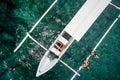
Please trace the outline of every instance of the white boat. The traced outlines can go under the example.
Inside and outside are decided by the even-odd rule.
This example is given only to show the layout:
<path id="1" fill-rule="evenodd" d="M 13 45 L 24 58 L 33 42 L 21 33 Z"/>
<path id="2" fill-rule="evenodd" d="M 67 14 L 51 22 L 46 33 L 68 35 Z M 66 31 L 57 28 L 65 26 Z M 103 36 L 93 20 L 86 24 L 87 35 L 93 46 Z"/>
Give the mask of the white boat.
<path id="1" fill-rule="evenodd" d="M 44 73 L 51 69 L 59 60 L 70 45 L 74 40 L 68 33 L 64 31 L 60 36 L 59 34 L 59 36 L 52 45 L 49 49 L 50 50 L 47 50 L 41 61 L 39 66 L 38 69 L 36 76 L 42 75 Z"/>
<path id="2" fill-rule="evenodd" d="M 38 68 L 36 75 L 37 77 L 43 74 L 48 71 L 55 66 L 55 64 L 59 61 L 62 56 L 72 43 L 75 40 L 79 41 L 84 35 L 95 21 L 103 11 L 108 5 L 109 4 L 111 0 L 87 0 L 84 4 L 79 10 L 73 18 L 65 28 L 54 42 L 46 52 L 42 59 L 41 60 L 39 65 Z"/>

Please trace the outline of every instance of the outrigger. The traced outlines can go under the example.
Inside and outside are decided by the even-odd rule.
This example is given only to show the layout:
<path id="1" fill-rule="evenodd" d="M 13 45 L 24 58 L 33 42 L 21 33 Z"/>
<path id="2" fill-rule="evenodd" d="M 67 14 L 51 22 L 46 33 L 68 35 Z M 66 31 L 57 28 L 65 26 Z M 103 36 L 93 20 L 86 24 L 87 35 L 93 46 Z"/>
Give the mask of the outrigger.
<path id="1" fill-rule="evenodd" d="M 18 50 L 23 43 L 28 37 L 31 38 L 31 39 L 45 50 L 46 50 L 45 54 L 41 60 L 39 65 L 37 71 L 36 75 L 37 77 L 43 74 L 48 71 L 55 66 L 55 65 L 59 60 L 62 63 L 76 74 L 79 76 L 80 76 L 80 74 L 68 65 L 63 61 L 62 62 L 61 58 L 66 51 L 73 42 L 74 40 L 79 41 L 84 35 L 95 21 L 103 11 L 109 4 L 112 1 L 110 0 L 87 0 L 84 4 L 78 11 L 69 23 L 61 33 L 50 47 L 51 48 L 47 49 L 34 39 L 30 34 L 38 24 L 45 16 L 48 12 L 55 4 L 58 1 L 56 0 L 53 3 L 48 9 L 36 23 L 27 34 L 21 42 L 14 51 L 15 53 Z"/>
<path id="2" fill-rule="evenodd" d="M 94 54 L 96 50 L 101 43 L 109 32 L 118 20 L 119 20 L 120 16 L 119 14 L 118 16 L 113 22 L 111 25 L 104 34 L 95 46 L 91 52 L 85 60 L 86 61 L 88 61 L 92 55 L 91 56 L 92 51 Z M 82 68 L 84 68 L 82 64 L 77 71 L 78 72 L 80 72 Z M 71 78 L 70 80 L 74 80 L 74 78 L 75 78 L 77 74 L 74 74 Z"/>

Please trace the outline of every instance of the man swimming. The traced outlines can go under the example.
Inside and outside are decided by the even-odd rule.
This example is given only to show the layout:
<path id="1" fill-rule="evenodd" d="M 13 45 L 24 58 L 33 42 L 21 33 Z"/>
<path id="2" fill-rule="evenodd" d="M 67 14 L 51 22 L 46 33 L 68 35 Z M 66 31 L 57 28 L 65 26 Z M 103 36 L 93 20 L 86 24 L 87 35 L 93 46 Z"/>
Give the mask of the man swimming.
<path id="1" fill-rule="evenodd" d="M 93 51 L 89 54 L 95 58 L 99 58 L 100 57 L 96 54 L 95 53 L 94 51 Z"/>
<path id="2" fill-rule="evenodd" d="M 89 61 L 87 60 L 86 59 L 82 65 L 83 69 L 84 68 L 90 69 L 89 65 Z"/>

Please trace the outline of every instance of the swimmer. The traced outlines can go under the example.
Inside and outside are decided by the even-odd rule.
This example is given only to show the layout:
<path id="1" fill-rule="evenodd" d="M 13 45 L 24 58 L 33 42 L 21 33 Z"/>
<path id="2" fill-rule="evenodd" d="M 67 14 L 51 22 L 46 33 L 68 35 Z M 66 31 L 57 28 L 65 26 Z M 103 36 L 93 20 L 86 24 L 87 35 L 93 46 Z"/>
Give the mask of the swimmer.
<path id="1" fill-rule="evenodd" d="M 87 60 L 86 59 L 82 65 L 83 69 L 84 68 L 90 69 L 89 65 L 89 61 Z"/>
<path id="2" fill-rule="evenodd" d="M 95 58 L 99 58 L 100 57 L 93 52 L 95 51 L 93 51 L 89 54 Z"/>

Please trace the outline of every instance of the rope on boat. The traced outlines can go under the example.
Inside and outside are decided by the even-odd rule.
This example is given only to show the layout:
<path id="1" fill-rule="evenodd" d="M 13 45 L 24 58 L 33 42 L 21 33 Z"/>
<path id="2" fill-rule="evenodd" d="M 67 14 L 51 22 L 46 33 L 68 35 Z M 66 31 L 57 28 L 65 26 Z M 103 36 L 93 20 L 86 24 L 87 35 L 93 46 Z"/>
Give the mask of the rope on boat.
<path id="1" fill-rule="evenodd" d="M 55 4 L 58 0 L 55 0 L 51 5 L 45 12 L 34 25 L 29 32 L 30 34 L 35 28 L 41 21 L 51 9 Z M 28 35 L 26 35 L 20 43 L 14 50 L 15 53 L 21 46 L 28 37 Z"/>

